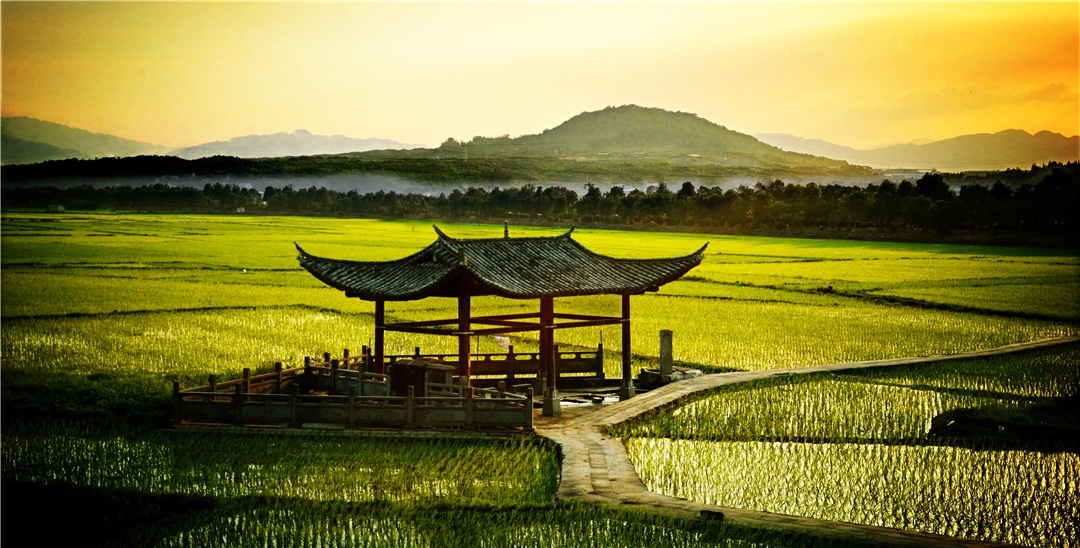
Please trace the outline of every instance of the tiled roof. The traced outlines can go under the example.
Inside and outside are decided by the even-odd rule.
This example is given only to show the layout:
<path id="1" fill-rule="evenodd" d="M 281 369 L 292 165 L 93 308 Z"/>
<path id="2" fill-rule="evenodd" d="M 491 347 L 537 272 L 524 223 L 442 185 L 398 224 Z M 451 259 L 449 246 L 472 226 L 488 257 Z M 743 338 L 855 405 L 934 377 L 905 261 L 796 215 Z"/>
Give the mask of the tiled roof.
<path id="1" fill-rule="evenodd" d="M 706 245 L 691 254 L 679 257 L 652 259 L 621 259 L 594 253 L 571 238 L 572 229 L 561 235 L 550 237 L 469 239 L 451 238 L 435 227 L 437 240 L 419 252 L 397 260 L 381 262 L 368 262 L 331 259 L 310 255 L 297 245 L 301 266 L 327 285 L 345 291 L 348 296 L 369 300 L 399 301 L 420 299 L 431 296 L 490 295 L 524 299 L 603 294 L 633 294 L 657 290 L 661 285 L 675 280 L 702 262 Z"/>

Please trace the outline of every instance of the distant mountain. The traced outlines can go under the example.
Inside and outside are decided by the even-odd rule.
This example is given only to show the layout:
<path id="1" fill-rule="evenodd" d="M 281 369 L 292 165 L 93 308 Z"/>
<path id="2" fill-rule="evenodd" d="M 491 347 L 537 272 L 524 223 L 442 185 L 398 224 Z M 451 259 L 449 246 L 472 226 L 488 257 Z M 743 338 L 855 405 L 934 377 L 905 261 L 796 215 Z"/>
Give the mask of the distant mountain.
<path id="1" fill-rule="evenodd" d="M 461 154 L 471 158 L 552 157 L 579 160 L 661 161 L 678 164 L 785 169 L 811 167 L 815 169 L 845 169 L 849 167 L 845 162 L 785 151 L 742 133 L 736 132 L 692 114 L 630 105 L 578 114 L 559 125 L 539 134 L 516 137 L 477 137 L 468 142 L 449 140 L 436 150 L 439 154 Z"/>
<path id="2" fill-rule="evenodd" d="M 366 139 L 352 138 L 340 135 L 328 136 L 314 135 L 307 131 L 299 130 L 290 133 L 281 132 L 269 135 L 249 135 L 228 140 L 207 143 L 173 151 L 172 155 L 187 159 L 194 159 L 219 155 L 243 158 L 260 158 L 336 154 L 377 150 L 418 148 L 422 145 L 403 144 L 390 140 L 370 138 Z"/>
<path id="3" fill-rule="evenodd" d="M 408 146 L 390 141 L 316 136 L 304 131 L 238 138 L 172 152 L 175 157 L 110 161 L 71 161 L 56 165 L 28 166 L 7 171 L 7 179 L 28 181 L 91 176 L 97 177 L 235 175 L 267 176 L 334 175 L 344 173 L 392 174 L 407 180 L 440 182 L 515 181 L 588 182 L 604 181 L 632 184 L 654 181 L 719 184 L 729 181 L 825 179 L 856 179 L 872 174 L 870 169 L 829 158 L 786 151 L 689 113 L 628 105 L 581 113 L 542 133 L 517 137 L 476 137 L 467 142 L 449 138 L 437 148 L 396 149 Z M 334 154 L 333 144 L 350 151 Z M 355 151 L 365 147 L 377 150 Z"/>
<path id="4" fill-rule="evenodd" d="M 1047 131 L 1041 131 L 1033 135 L 1023 130 L 1006 130 L 999 133 L 966 135 L 922 145 L 898 145 L 867 151 L 865 158 L 894 166 L 924 167 L 952 171 L 975 170 L 995 170 L 1013 168 L 1027 168 L 1034 164 L 1044 164 L 1051 161 L 1064 162 L 1080 160 L 1080 136 L 1067 137 Z"/>
<path id="5" fill-rule="evenodd" d="M 788 151 L 797 152 L 830 158 L 843 159 L 854 157 L 861 153 L 861 150 L 817 139 L 809 139 L 787 134 L 769 133 L 755 134 L 754 137 L 763 142 Z"/>
<path id="6" fill-rule="evenodd" d="M 902 144 L 862 150 L 820 141 L 779 134 L 761 134 L 758 138 L 787 150 L 822 155 L 876 168 L 897 168 L 936 169 L 944 171 L 965 171 L 998 170 L 1029 167 L 1034 164 L 1045 164 L 1052 161 L 1065 163 L 1080 160 L 1080 136 L 1067 137 L 1047 131 L 1041 131 L 1033 135 L 1025 131 L 1013 129 L 991 134 L 985 133 L 968 135 L 922 144 Z"/>
<path id="7" fill-rule="evenodd" d="M 42 143 L 21 139 L 4 134 L 0 136 L 0 164 L 6 165 L 39 163 L 44 161 L 74 158 L 84 158 L 83 154 L 77 150 L 65 149 Z"/>
<path id="8" fill-rule="evenodd" d="M 121 157 L 148 154 L 160 154 L 168 151 L 164 147 L 97 133 L 27 117 L 5 117 L 0 120 L 0 133 L 5 139 L 0 145 L 0 159 L 4 165 L 69 158 Z"/>

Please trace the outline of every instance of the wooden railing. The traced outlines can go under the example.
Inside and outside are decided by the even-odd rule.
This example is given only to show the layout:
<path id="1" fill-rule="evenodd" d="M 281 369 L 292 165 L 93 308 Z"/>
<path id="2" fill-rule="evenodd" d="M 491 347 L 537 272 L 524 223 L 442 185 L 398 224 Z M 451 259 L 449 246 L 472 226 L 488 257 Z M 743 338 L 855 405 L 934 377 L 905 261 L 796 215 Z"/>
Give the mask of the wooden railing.
<path id="1" fill-rule="evenodd" d="M 174 382 L 173 407 L 173 423 L 216 423 L 220 424 L 297 426 L 314 423 L 341 424 L 348 428 L 372 427 L 414 428 L 418 427 L 499 428 L 512 427 L 531 431 L 533 423 L 533 387 L 529 384 L 507 387 L 503 382 L 493 389 L 471 387 L 466 377 L 452 377 L 449 366 L 441 369 L 447 373 L 442 382 L 425 381 L 427 393 L 417 395 L 417 386 L 406 386 L 404 395 L 391 395 L 389 376 L 360 370 L 367 362 L 367 353 L 353 357 L 346 350 L 342 359 L 331 359 L 329 354 L 324 354 L 324 361 L 316 364 L 306 357 L 304 367 L 285 369 L 277 362 L 272 372 L 256 375 L 245 369 L 241 378 L 218 383 L 216 375 L 210 375 L 208 385 L 182 390 L 178 382 Z"/>
<path id="2" fill-rule="evenodd" d="M 174 416 L 178 423 L 211 423 L 241 425 L 274 425 L 299 427 L 305 424 L 340 424 L 348 428 L 373 427 L 408 428 L 430 427 L 485 428 L 521 428 L 526 431 L 533 431 L 533 391 L 529 386 L 523 396 L 503 391 L 479 391 L 463 387 L 463 396 L 415 396 L 415 387 L 408 387 L 406 396 L 361 396 L 354 393 L 347 395 L 301 395 L 299 386 L 293 384 L 289 394 L 244 393 L 237 389 L 229 398 L 213 392 L 175 391 L 173 400 Z"/>
<path id="3" fill-rule="evenodd" d="M 472 354 L 470 364 L 474 384 L 493 385 L 498 381 L 494 378 L 489 381 L 483 377 L 502 377 L 512 385 L 525 378 L 534 378 L 540 375 L 541 365 L 539 353 L 516 353 L 512 344 L 506 353 Z M 586 350 L 560 351 L 558 345 L 555 345 L 556 373 L 559 379 L 605 379 L 603 363 L 603 345 L 599 344 L 596 350 Z M 460 376 L 466 373 L 459 363 L 457 354 L 443 354 L 423 353 L 417 347 L 413 355 L 386 355 L 386 362 L 399 362 L 414 359 L 422 359 L 454 367 L 454 374 Z"/>

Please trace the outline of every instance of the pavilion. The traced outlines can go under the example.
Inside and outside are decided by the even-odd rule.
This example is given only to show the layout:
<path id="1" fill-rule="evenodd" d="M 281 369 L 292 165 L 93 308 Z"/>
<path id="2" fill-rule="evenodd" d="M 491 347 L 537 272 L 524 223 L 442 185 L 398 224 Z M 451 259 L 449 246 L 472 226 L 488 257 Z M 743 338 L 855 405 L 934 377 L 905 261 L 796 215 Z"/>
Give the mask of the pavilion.
<path id="1" fill-rule="evenodd" d="M 643 259 L 622 259 L 595 253 L 571 238 L 572 228 L 559 236 L 510 238 L 506 227 L 502 238 L 459 239 L 448 236 L 435 225 L 436 241 L 418 252 L 400 259 L 380 262 L 366 262 L 324 258 L 311 255 L 297 245 L 300 265 L 321 281 L 344 292 L 346 296 L 374 302 L 375 337 L 372 350 L 376 372 L 383 373 L 385 331 L 446 335 L 458 338 L 458 361 L 465 377 L 470 377 L 471 336 L 539 331 L 539 357 L 547 378 L 543 414 L 559 415 L 554 352 L 554 329 L 622 324 L 622 373 L 620 396 L 623 400 L 634 395 L 631 373 L 630 296 L 656 291 L 663 285 L 676 280 L 701 263 L 707 244 L 689 255 L 667 258 Z M 457 298 L 457 318 L 389 323 L 385 322 L 385 302 L 416 300 L 431 297 Z M 553 298 L 588 295 L 621 295 L 621 315 L 617 317 L 554 313 Z M 490 295 L 514 299 L 539 299 L 539 312 L 486 316 L 471 316 L 470 298 Z"/>

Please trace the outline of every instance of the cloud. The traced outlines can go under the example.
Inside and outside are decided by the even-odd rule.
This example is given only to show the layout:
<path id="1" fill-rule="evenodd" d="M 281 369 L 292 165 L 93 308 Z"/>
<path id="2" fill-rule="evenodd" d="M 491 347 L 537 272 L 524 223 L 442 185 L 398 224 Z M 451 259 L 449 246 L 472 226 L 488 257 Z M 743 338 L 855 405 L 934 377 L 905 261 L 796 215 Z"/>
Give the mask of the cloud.
<path id="1" fill-rule="evenodd" d="M 1080 90 L 1075 86 L 1069 86 L 1061 82 L 1056 82 L 1039 89 L 1033 89 L 1018 95 L 1018 99 L 1025 101 L 1044 101 L 1048 102 L 1077 104 L 1080 100 Z"/>

